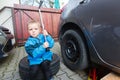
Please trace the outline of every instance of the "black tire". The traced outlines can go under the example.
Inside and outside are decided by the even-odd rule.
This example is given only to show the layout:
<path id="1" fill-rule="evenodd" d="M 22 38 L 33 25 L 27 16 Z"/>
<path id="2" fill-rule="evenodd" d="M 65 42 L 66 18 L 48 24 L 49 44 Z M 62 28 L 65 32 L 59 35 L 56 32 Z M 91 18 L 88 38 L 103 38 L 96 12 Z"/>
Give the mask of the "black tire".
<path id="1" fill-rule="evenodd" d="M 19 73 L 22 80 L 28 80 L 29 78 L 29 64 L 27 59 L 27 55 L 26 57 L 22 58 L 19 64 Z M 53 59 L 50 65 L 50 69 L 52 73 L 52 76 L 56 74 L 59 70 L 60 66 L 60 60 L 59 56 L 58 56 L 55 54 L 53 54 Z M 39 74 L 37 75 L 37 79 L 35 80 L 44 80 L 44 78 L 41 70 L 39 70 Z"/>
<path id="2" fill-rule="evenodd" d="M 87 68 L 88 64 L 87 55 L 87 51 L 83 38 L 77 31 L 73 30 L 67 30 L 64 34 L 62 38 L 61 47 L 62 56 L 64 64 L 69 68 L 74 71 L 82 70 Z"/>

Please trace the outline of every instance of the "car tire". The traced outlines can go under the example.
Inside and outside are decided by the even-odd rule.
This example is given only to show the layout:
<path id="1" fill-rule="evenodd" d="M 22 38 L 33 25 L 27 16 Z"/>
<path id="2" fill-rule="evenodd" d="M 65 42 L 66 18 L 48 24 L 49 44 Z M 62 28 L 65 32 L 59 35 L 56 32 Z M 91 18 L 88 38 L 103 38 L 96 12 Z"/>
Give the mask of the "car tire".
<path id="1" fill-rule="evenodd" d="M 63 35 L 62 39 L 61 42 L 62 40 L 61 45 L 61 49 L 63 61 L 66 66 L 72 70 L 75 71 L 86 69 L 88 66 L 87 52 L 87 48 L 86 47 L 83 39 L 84 39 L 82 35 L 81 36 L 80 31 L 78 32 L 74 30 L 67 30 Z"/>
<path id="2" fill-rule="evenodd" d="M 29 78 L 29 64 L 27 59 L 27 55 L 26 57 L 22 58 L 19 63 L 19 73 L 22 80 L 28 80 Z M 50 68 L 52 75 L 52 76 L 56 74 L 59 70 L 60 66 L 60 59 L 58 55 L 54 54 L 53 55 L 53 59 L 51 63 L 50 64 Z M 37 76 L 36 80 L 44 80 L 43 74 L 42 71 L 43 70 L 39 70 L 38 74 L 39 73 Z"/>

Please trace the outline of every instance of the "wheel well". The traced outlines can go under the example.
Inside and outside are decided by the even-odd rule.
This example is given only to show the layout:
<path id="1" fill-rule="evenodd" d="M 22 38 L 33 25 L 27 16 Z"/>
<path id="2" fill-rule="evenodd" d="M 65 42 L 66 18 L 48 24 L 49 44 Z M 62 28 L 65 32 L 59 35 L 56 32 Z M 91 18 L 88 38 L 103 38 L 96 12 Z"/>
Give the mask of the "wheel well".
<path id="1" fill-rule="evenodd" d="M 85 42 L 86 42 L 86 40 L 85 36 L 83 32 L 79 26 L 73 23 L 69 23 L 65 24 L 62 28 L 60 32 L 61 37 L 65 32 L 66 31 L 71 29 L 77 31 L 79 34 L 80 35 L 82 36 Z"/>
<path id="2" fill-rule="evenodd" d="M 65 32 L 66 31 L 71 29 L 77 31 L 78 32 L 80 36 L 82 36 L 84 42 L 86 46 L 88 57 L 89 58 L 90 58 L 88 45 L 87 41 L 87 37 L 86 39 L 85 35 L 81 29 L 77 24 L 72 23 L 68 23 L 64 25 L 61 30 L 60 33 L 61 39 L 62 37 L 62 36 Z"/>

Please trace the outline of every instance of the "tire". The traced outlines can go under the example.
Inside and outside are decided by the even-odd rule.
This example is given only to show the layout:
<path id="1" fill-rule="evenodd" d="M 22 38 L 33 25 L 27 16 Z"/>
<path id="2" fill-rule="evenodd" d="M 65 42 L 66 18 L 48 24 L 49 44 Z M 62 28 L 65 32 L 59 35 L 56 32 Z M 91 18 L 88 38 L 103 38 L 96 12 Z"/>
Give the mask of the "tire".
<path id="1" fill-rule="evenodd" d="M 61 44 L 61 49 L 63 61 L 66 66 L 72 70 L 75 71 L 86 69 L 88 65 L 87 54 L 87 50 L 85 44 L 83 40 L 83 38 L 77 31 L 73 30 L 67 30 L 64 34 L 61 41 L 62 41 Z"/>
<path id="2" fill-rule="evenodd" d="M 19 64 L 19 73 L 22 80 L 28 80 L 29 78 L 29 64 L 27 59 L 27 55 L 26 57 L 22 58 Z M 58 56 L 55 54 L 53 54 L 53 59 L 50 65 L 50 69 L 52 73 L 52 76 L 56 74 L 59 70 L 60 66 L 60 60 L 59 56 Z M 41 70 L 39 70 L 39 74 L 37 75 L 37 79 L 35 80 L 44 80 L 44 78 Z"/>

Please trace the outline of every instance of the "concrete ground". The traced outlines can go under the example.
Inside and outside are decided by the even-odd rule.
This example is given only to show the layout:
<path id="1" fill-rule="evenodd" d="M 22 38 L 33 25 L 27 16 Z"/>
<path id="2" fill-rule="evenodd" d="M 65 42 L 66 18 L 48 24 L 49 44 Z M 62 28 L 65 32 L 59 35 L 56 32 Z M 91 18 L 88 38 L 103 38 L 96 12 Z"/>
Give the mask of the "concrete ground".
<path id="1" fill-rule="evenodd" d="M 19 75 L 19 67 L 18 69 L 19 62 L 23 57 L 27 55 L 25 52 L 24 47 L 18 47 L 14 49 L 10 52 L 11 54 L 9 56 L 3 59 L 0 59 L 0 80 L 21 80 L 20 76 Z M 85 72 L 83 71 L 82 71 L 78 73 L 72 71 L 65 66 L 62 61 L 62 57 L 61 59 L 60 66 L 60 68 L 58 72 L 54 77 L 54 80 L 87 80 L 87 76 Z M 53 52 L 57 54 L 61 57 L 60 47 L 59 43 L 57 42 L 56 42 L 54 47 L 52 49 Z"/>

